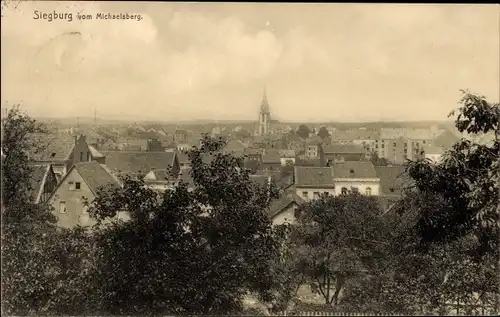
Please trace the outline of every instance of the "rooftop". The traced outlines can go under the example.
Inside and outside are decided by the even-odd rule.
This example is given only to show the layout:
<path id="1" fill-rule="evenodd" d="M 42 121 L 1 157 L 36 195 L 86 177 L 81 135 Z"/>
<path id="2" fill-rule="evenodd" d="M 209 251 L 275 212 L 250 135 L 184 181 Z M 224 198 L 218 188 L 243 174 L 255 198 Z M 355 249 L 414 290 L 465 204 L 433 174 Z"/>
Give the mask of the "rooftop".
<path id="1" fill-rule="evenodd" d="M 366 150 L 363 146 L 354 144 L 332 144 L 324 147 L 323 152 L 329 154 L 365 154 Z"/>
<path id="2" fill-rule="evenodd" d="M 294 170 L 295 178 L 295 185 L 299 187 L 303 186 L 310 187 L 315 187 L 319 188 L 328 187 L 334 188 L 333 175 L 333 168 L 329 167 L 315 167 L 295 166 Z"/>
<path id="3" fill-rule="evenodd" d="M 153 169 L 165 169 L 169 166 L 173 165 L 177 152 L 172 151 L 166 152 L 146 152 L 124 151 L 103 151 L 102 154 L 106 156 L 106 164 L 111 170 L 120 172 L 131 175 L 139 173 L 147 173 Z"/>
<path id="4" fill-rule="evenodd" d="M 368 178 L 372 179 L 377 177 L 376 171 L 373 164 L 368 161 L 348 161 L 340 163 L 333 163 L 333 178 Z"/>
<path id="5" fill-rule="evenodd" d="M 99 191 L 101 187 L 110 185 L 113 187 L 120 187 L 121 185 L 118 179 L 104 166 L 95 161 L 89 162 L 83 162 L 75 164 L 74 167 L 79 173 L 82 177 L 93 193 L 95 194 Z"/>

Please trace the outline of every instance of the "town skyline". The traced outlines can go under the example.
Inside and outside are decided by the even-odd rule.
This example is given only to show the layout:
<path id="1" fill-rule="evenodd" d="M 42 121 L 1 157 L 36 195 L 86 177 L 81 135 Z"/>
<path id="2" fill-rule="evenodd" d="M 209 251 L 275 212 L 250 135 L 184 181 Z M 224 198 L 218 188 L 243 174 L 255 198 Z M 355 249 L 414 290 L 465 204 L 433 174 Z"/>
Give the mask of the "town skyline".
<path id="1" fill-rule="evenodd" d="M 265 85 L 272 117 L 284 122 L 371 122 L 446 121 L 448 113 L 459 105 L 460 89 L 469 89 L 492 100 L 499 100 L 499 11 L 496 5 L 282 4 L 126 3 L 21 2 L 17 7 L 3 8 L 2 27 L 2 103 L 19 104 L 35 117 L 93 117 L 95 108 L 101 118 L 143 121 L 256 121 Z M 33 19 L 34 10 L 42 12 L 130 13 L 143 15 L 142 21 L 77 21 L 42 21 Z"/>

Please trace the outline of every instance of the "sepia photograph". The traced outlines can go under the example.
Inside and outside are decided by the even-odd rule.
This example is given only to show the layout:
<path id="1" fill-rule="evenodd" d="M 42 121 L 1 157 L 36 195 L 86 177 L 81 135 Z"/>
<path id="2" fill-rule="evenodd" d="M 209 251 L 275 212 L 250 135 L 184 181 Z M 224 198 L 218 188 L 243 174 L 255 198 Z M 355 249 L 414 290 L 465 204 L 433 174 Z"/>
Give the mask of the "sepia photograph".
<path id="1" fill-rule="evenodd" d="M 1 310 L 3 316 L 348 316 L 416 316 L 500 315 L 500 4 L 319 3 L 1 0 Z"/>

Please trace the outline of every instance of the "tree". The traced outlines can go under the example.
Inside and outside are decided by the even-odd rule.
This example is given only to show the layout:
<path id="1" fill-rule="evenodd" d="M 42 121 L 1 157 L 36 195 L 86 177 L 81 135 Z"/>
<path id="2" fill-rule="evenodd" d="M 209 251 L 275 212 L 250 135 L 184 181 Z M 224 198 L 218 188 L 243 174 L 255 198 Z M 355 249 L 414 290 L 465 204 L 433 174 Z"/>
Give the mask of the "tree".
<path id="1" fill-rule="evenodd" d="M 346 195 L 335 196 L 323 196 L 319 199 L 303 204 L 298 210 L 298 222 L 294 232 L 296 240 L 302 250 L 302 271 L 311 278 L 312 287 L 324 297 L 326 305 L 339 304 L 339 296 L 341 292 L 350 281 L 367 275 L 374 274 L 379 263 L 378 259 L 386 242 L 383 241 L 385 235 L 380 230 L 383 226 L 380 216 L 379 206 L 374 197 L 365 196 L 355 193 L 350 193 Z"/>
<path id="2" fill-rule="evenodd" d="M 418 223 L 423 243 L 458 239 L 467 235 L 472 232 L 483 242 L 483 252 L 498 252 L 498 230 L 500 226 L 498 208 L 499 195 L 500 145 L 499 131 L 500 108 L 499 104 L 488 103 L 484 97 L 474 95 L 464 91 L 455 125 L 459 131 L 476 134 L 494 133 L 496 139 L 489 145 L 481 145 L 469 140 L 463 139 L 458 142 L 444 155 L 442 163 L 434 164 L 428 160 L 422 159 L 412 162 L 407 167 L 407 171 L 415 182 L 418 192 L 432 196 L 438 196 L 443 200 L 442 209 L 430 210 L 420 210 L 421 217 Z"/>
<path id="3" fill-rule="evenodd" d="M 20 106 L 13 106 L 2 120 L 2 138 L 1 143 L 2 151 L 5 155 L 2 167 L 2 311 L 9 315 L 38 315 L 47 313 L 58 314 L 74 314 L 82 312 L 77 304 L 86 292 L 79 285 L 83 282 L 81 265 L 84 259 L 81 255 L 88 244 L 86 233 L 79 228 L 73 230 L 58 230 L 54 225 L 56 220 L 47 205 L 33 203 L 30 193 L 35 189 L 31 183 L 33 169 L 29 163 L 28 153 L 35 153 L 43 149 L 43 144 L 36 143 L 29 137 L 30 133 L 45 132 L 45 127 L 20 111 Z"/>
<path id="4" fill-rule="evenodd" d="M 300 124 L 296 131 L 297 136 L 302 137 L 300 138 L 306 139 L 308 138 L 310 133 L 311 133 L 311 129 L 307 126 L 303 124 Z"/>
<path id="5" fill-rule="evenodd" d="M 250 181 L 248 171 L 240 168 L 242 159 L 220 153 L 209 163 L 204 163 L 203 156 L 216 152 L 224 146 L 223 141 L 204 136 L 201 147 L 195 147 L 188 152 L 192 167 L 191 174 L 195 184 L 195 188 L 189 191 L 185 184 L 160 194 L 144 186 L 140 181 L 126 179 L 123 188 L 105 191 L 98 195 L 89 209 L 90 214 L 100 220 L 114 215 L 123 209 L 130 213 L 130 221 L 107 225 L 99 224 L 96 243 L 98 247 L 95 281 L 107 281 L 94 286 L 99 312 L 108 314 L 183 313 L 222 314 L 241 310 L 241 299 L 250 291 L 263 300 L 272 301 L 274 276 L 270 265 L 279 252 L 279 245 L 274 237 L 274 232 L 265 211 L 278 192 L 276 185 L 262 186 Z"/>
<path id="6" fill-rule="evenodd" d="M 456 275 L 453 283 L 442 283 L 446 285 L 441 287 L 433 285 L 433 289 L 442 289 L 442 293 L 455 296 L 457 302 L 468 303 L 471 293 L 494 295 L 497 312 L 499 307 L 498 288 L 490 285 L 498 285 L 499 230 L 500 226 L 498 214 L 500 153 L 499 126 L 500 110 L 499 104 L 488 103 L 484 97 L 464 91 L 455 124 L 459 131 L 471 134 L 494 134 L 494 142 L 483 145 L 467 139 L 461 139 L 445 154 L 441 163 L 435 164 L 428 160 L 421 158 L 407 164 L 407 171 L 415 183 L 414 188 L 406 190 L 403 198 L 398 205 L 399 212 L 416 213 L 416 220 L 413 228 L 419 243 L 413 247 L 420 255 L 433 252 L 450 255 L 445 257 L 441 256 L 450 269 L 442 269 L 441 273 L 447 276 Z"/>
<path id="7" fill-rule="evenodd" d="M 389 165 L 389 161 L 385 158 L 380 158 L 377 153 L 378 152 L 373 151 L 370 156 L 370 160 L 374 166 L 385 166 Z"/>
<path id="8" fill-rule="evenodd" d="M 319 130 L 318 135 L 319 136 L 323 139 L 329 138 L 330 134 L 326 127 L 322 126 Z"/>
<path id="9" fill-rule="evenodd" d="M 246 139 L 251 137 L 252 136 L 251 132 L 248 131 L 244 129 L 242 129 L 234 132 L 236 137 L 240 139 Z"/>

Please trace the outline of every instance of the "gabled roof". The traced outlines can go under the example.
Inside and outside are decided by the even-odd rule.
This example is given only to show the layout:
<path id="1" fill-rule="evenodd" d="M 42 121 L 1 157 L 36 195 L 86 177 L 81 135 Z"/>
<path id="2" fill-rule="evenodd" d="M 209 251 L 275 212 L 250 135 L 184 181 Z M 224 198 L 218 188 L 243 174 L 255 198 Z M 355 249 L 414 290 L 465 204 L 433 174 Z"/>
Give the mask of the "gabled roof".
<path id="1" fill-rule="evenodd" d="M 281 164 L 281 157 L 277 151 L 266 151 L 266 153 L 262 155 L 262 162 L 265 164 Z"/>
<path id="2" fill-rule="evenodd" d="M 367 161 L 348 161 L 341 163 L 332 163 L 333 171 L 333 178 L 348 178 L 365 179 L 369 178 L 372 179 L 377 178 L 376 170 L 375 170 L 374 166 L 371 162 Z"/>
<path id="3" fill-rule="evenodd" d="M 192 169 L 189 167 L 185 167 L 181 169 L 179 176 L 179 180 L 187 184 L 188 187 L 194 187 L 195 185 L 195 183 L 192 177 L 191 172 Z"/>
<path id="4" fill-rule="evenodd" d="M 102 154 L 106 156 L 106 164 L 111 170 L 129 174 L 146 173 L 153 169 L 165 169 L 169 166 L 173 166 L 177 152 L 173 151 L 163 152 L 146 152 L 124 151 L 102 151 Z"/>
<path id="5" fill-rule="evenodd" d="M 83 162 L 77 163 L 71 167 L 71 168 L 61 180 L 51 195 L 50 199 L 58 191 L 59 187 L 63 184 L 65 179 L 75 170 L 79 173 L 82 178 L 94 195 L 98 194 L 100 188 L 104 186 L 110 186 L 113 188 L 121 187 L 121 183 L 118 179 L 106 166 L 94 161 L 89 162 Z"/>
<path id="6" fill-rule="evenodd" d="M 38 145 L 42 148 L 40 152 L 36 153 L 30 153 L 30 160 L 35 161 L 63 161 L 68 159 L 75 145 L 75 137 L 67 134 L 38 133 L 34 133 L 27 136 L 33 142 Z"/>
<path id="7" fill-rule="evenodd" d="M 154 169 L 156 170 L 151 170 L 144 178 L 145 183 L 146 182 L 150 181 L 157 182 L 168 182 L 170 178 L 172 178 L 170 175 L 170 171 L 166 169 Z"/>
<path id="8" fill-rule="evenodd" d="M 74 167 L 82 177 L 93 193 L 96 194 L 98 193 L 100 187 L 105 186 L 111 185 L 113 187 L 120 187 L 121 185 L 118 179 L 104 166 L 95 161 L 89 162 L 81 162 L 74 165 Z"/>
<path id="9" fill-rule="evenodd" d="M 299 187 L 314 187 L 318 188 L 327 187 L 334 187 L 333 176 L 333 169 L 330 167 L 313 167 L 295 166 L 294 170 L 295 176 L 295 185 Z"/>
<path id="10" fill-rule="evenodd" d="M 104 158 L 105 156 L 101 153 L 93 146 L 89 145 L 88 147 L 90 151 L 92 157 L 95 158 Z"/>
<path id="11" fill-rule="evenodd" d="M 390 196 L 397 196 L 401 195 L 401 191 L 402 187 L 410 185 L 412 182 L 409 176 L 405 172 L 406 167 L 402 166 L 378 166 L 374 168 L 376 169 L 377 176 L 380 180 L 380 194 Z"/>
<path id="12" fill-rule="evenodd" d="M 283 195 L 277 199 L 273 201 L 267 210 L 267 212 L 268 216 L 272 219 L 278 215 L 284 210 L 288 208 L 290 205 L 294 204 L 299 205 L 305 202 L 304 201 L 304 200 L 297 195 L 296 193 L 290 192 L 288 193 Z"/>
<path id="13" fill-rule="evenodd" d="M 40 192 L 44 184 L 47 173 L 50 171 L 51 164 L 40 164 L 38 165 L 30 165 L 29 167 L 31 171 L 30 176 L 30 196 L 33 202 L 37 202 Z"/>
<path id="14" fill-rule="evenodd" d="M 437 136 L 432 143 L 436 146 L 447 148 L 451 148 L 454 144 L 460 140 L 460 138 L 451 131 L 449 129 L 445 129 L 442 133 Z"/>
<path id="15" fill-rule="evenodd" d="M 363 146 L 354 144 L 331 144 L 329 145 L 328 145 L 323 148 L 323 152 L 329 154 L 365 154 L 366 150 Z"/>

